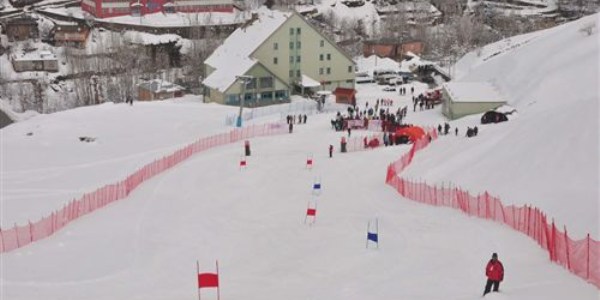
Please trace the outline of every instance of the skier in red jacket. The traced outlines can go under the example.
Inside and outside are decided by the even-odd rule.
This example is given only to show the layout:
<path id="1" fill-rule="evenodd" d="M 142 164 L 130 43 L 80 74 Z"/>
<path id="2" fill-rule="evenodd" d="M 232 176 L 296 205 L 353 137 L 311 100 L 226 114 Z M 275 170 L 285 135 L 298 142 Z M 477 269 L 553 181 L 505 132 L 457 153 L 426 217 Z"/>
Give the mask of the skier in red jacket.
<path id="1" fill-rule="evenodd" d="M 504 269 L 502 263 L 498 259 L 497 253 L 493 253 L 491 260 L 488 263 L 486 267 L 486 275 L 488 279 L 485 287 L 484 296 L 489 293 L 492 287 L 494 292 L 498 292 L 498 289 L 501 281 L 503 281 L 504 275 Z"/>

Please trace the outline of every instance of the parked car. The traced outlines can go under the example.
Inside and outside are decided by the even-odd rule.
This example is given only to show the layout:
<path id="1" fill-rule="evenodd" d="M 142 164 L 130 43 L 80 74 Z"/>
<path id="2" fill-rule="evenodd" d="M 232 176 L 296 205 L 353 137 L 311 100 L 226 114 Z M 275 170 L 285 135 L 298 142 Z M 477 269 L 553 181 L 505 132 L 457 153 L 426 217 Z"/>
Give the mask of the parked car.
<path id="1" fill-rule="evenodd" d="M 393 86 L 387 86 L 385 87 L 381 90 L 388 92 L 395 92 L 396 90 L 397 89 Z"/>

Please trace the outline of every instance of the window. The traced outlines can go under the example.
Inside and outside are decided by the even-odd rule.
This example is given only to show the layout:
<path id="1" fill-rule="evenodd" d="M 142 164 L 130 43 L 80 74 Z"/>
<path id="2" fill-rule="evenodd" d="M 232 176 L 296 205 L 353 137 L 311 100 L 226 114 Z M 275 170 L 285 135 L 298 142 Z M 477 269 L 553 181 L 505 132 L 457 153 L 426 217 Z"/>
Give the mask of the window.
<path id="1" fill-rule="evenodd" d="M 327 56 L 327 60 L 331 60 L 331 54 L 328 53 Z"/>
<path id="2" fill-rule="evenodd" d="M 301 62 L 301 56 L 296 56 L 296 62 L 299 62 L 297 63 Z"/>
<path id="3" fill-rule="evenodd" d="M 319 56 L 320 61 L 323 61 L 324 60 L 324 56 L 325 55 L 321 54 Z"/>
<path id="4" fill-rule="evenodd" d="M 300 70 L 296 70 L 296 77 L 300 78 L 301 76 L 301 71 Z"/>
<path id="5" fill-rule="evenodd" d="M 348 73 L 352 73 L 353 70 L 353 66 L 348 66 Z"/>
<path id="6" fill-rule="evenodd" d="M 280 91 L 275 91 L 275 98 L 279 100 L 283 100 L 288 98 L 287 93 L 287 91 L 283 90 L 278 90 Z"/>
<path id="7" fill-rule="evenodd" d="M 296 47 L 297 49 L 301 49 L 301 42 L 299 41 L 296 42 Z"/>
<path id="8" fill-rule="evenodd" d="M 274 43 L 273 46 L 273 48 L 274 50 L 278 50 L 278 43 Z"/>
<path id="9" fill-rule="evenodd" d="M 228 95 L 227 98 L 226 104 L 238 104 L 240 103 L 239 99 L 240 99 L 239 95 Z"/>
<path id="10" fill-rule="evenodd" d="M 327 74 L 331 74 L 331 68 L 329 67 L 327 67 L 326 72 L 327 70 Z"/>
<path id="11" fill-rule="evenodd" d="M 289 62 L 292 63 L 294 62 L 294 56 L 289 56 Z"/>
<path id="12" fill-rule="evenodd" d="M 319 68 L 319 73 L 321 76 L 324 72 L 323 68 Z"/>
<path id="13" fill-rule="evenodd" d="M 261 95 L 261 100 L 265 101 L 269 101 L 273 100 L 273 92 L 262 92 Z"/>
<path id="14" fill-rule="evenodd" d="M 248 83 L 247 81 L 246 88 L 247 89 L 256 89 L 257 83 L 257 82 L 256 78 L 252 78 Z"/>
<path id="15" fill-rule="evenodd" d="M 324 47 L 324 40 L 320 40 L 320 47 Z"/>
<path id="16" fill-rule="evenodd" d="M 294 42 L 289 42 L 289 49 L 294 49 Z"/>
<path id="17" fill-rule="evenodd" d="M 290 28 L 290 35 L 293 35 L 294 33 L 294 28 Z"/>
<path id="18" fill-rule="evenodd" d="M 273 64 L 277 65 L 278 63 L 278 59 L 279 58 L 275 57 L 273 59 Z"/>
<path id="19" fill-rule="evenodd" d="M 296 34 L 300 35 L 301 33 L 301 28 L 296 28 Z"/>
<path id="20" fill-rule="evenodd" d="M 273 86 L 273 77 L 261 77 L 259 80 L 259 85 L 261 89 L 272 88 Z"/>
<path id="21" fill-rule="evenodd" d="M 289 77 L 292 78 L 294 77 L 294 71 L 293 70 L 289 70 Z"/>

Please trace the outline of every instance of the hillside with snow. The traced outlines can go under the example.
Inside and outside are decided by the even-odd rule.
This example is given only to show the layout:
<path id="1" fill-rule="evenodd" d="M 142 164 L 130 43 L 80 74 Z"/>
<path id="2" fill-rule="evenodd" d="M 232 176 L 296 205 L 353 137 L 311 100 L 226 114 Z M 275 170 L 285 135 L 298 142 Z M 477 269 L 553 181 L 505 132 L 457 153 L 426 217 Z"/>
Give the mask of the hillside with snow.
<path id="1" fill-rule="evenodd" d="M 554 28 L 512 38 L 484 47 L 479 54 L 474 52 L 467 55 L 457 63 L 458 81 L 490 81 L 506 96 L 508 104 L 516 108 L 519 117 L 505 123 L 480 126 L 481 132 L 479 136 L 466 142 L 443 138 L 423 153 L 408 171 L 407 176 L 417 176 L 437 183 L 452 182 L 476 193 L 487 190 L 509 204 L 532 204 L 545 211 L 560 224 L 565 224 L 570 233 L 580 239 L 588 232 L 597 238 L 599 234 L 600 221 L 599 192 L 599 92 L 598 88 L 599 76 L 598 14 Z M 595 32 L 591 37 L 579 30 L 588 24 L 595 24 Z M 455 122 L 477 122 L 476 116 Z"/>

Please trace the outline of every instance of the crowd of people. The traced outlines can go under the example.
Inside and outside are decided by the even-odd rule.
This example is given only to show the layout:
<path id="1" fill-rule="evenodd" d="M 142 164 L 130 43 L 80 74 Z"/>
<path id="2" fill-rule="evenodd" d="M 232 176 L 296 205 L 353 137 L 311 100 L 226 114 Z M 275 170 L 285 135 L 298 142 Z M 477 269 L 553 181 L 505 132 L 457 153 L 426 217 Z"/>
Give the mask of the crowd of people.
<path id="1" fill-rule="evenodd" d="M 450 131 L 450 125 L 446 122 L 443 127 L 441 124 L 438 124 L 437 131 L 438 131 L 438 135 L 448 135 Z M 464 136 L 469 137 L 477 136 L 478 132 L 478 128 L 479 127 L 475 126 L 473 128 L 469 127 L 467 127 L 466 135 Z M 454 132 L 456 137 L 457 136 L 458 136 L 459 131 L 458 127 L 455 127 Z"/>
<path id="2" fill-rule="evenodd" d="M 399 107 L 395 112 L 391 112 L 389 107 L 385 108 L 380 108 L 380 106 L 389 106 L 393 105 L 393 100 L 389 99 L 377 99 L 374 107 L 369 107 L 369 102 L 365 102 L 365 106 L 362 110 L 356 106 L 348 107 L 347 114 L 341 114 L 339 111 L 336 115 L 336 118 L 331 120 L 332 129 L 339 131 L 347 130 L 353 128 L 368 128 L 370 120 L 376 120 L 381 121 L 382 130 L 387 131 L 394 130 L 397 126 L 401 125 L 404 118 L 406 117 L 408 108 L 407 106 Z M 363 122 L 350 122 L 350 121 L 360 120 Z"/>
<path id="3" fill-rule="evenodd" d="M 287 115 L 286 117 L 286 121 L 288 125 L 289 133 L 292 133 L 294 124 L 306 124 L 307 119 L 307 115 L 305 113 L 304 115 L 300 114 L 298 116 L 294 115 Z"/>

